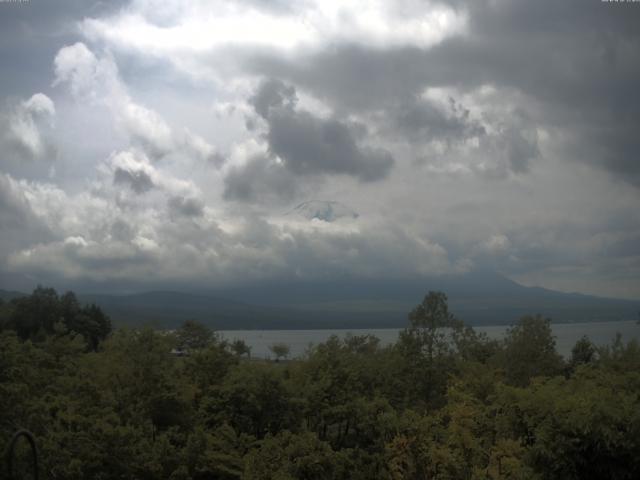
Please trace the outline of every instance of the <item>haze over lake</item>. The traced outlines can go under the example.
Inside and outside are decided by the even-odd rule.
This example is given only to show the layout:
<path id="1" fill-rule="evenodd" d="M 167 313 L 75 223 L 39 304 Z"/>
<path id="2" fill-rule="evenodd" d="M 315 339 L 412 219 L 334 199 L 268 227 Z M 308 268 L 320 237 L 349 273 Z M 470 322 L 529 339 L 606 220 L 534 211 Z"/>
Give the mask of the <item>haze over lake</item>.
<path id="1" fill-rule="evenodd" d="M 273 357 L 268 347 L 276 343 L 285 343 L 291 347 L 290 358 L 298 357 L 304 354 L 310 344 L 316 345 L 327 340 L 332 335 L 343 337 L 349 334 L 356 335 L 373 335 L 379 338 L 383 346 L 395 342 L 401 329 L 388 328 L 390 329 L 349 329 L 301 330 L 225 330 L 219 332 L 225 340 L 242 339 L 252 348 L 251 353 L 253 357 L 264 358 Z M 634 339 L 640 339 L 640 325 L 632 321 L 622 321 L 618 322 L 604 322 L 561 324 L 552 324 L 552 329 L 556 339 L 556 350 L 565 357 L 570 357 L 571 349 L 580 338 L 585 335 L 595 344 L 599 346 L 608 345 L 614 340 L 617 333 L 621 333 L 624 343 Z M 484 326 L 473 328 L 478 332 L 486 333 L 490 338 L 502 338 L 508 327 L 502 326 Z"/>

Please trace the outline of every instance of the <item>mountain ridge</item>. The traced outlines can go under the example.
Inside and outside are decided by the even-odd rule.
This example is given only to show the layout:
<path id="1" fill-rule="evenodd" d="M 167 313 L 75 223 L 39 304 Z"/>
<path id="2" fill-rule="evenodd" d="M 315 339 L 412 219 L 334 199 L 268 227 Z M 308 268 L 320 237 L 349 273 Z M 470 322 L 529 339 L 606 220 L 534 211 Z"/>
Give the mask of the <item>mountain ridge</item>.
<path id="1" fill-rule="evenodd" d="M 286 216 L 295 215 L 310 220 L 316 219 L 327 222 L 332 222 L 344 218 L 356 219 L 360 215 L 349 207 L 337 201 L 317 200 L 309 200 L 299 204 L 290 211 L 285 214 Z"/>
<path id="2" fill-rule="evenodd" d="M 184 292 L 173 290 L 152 290 L 129 294 L 77 293 L 81 303 L 96 303 L 111 317 L 116 325 L 151 325 L 158 328 L 174 328 L 186 319 L 198 320 L 217 329 L 287 329 L 403 327 L 407 323 L 407 315 L 422 299 L 428 291 L 437 290 L 448 294 L 450 311 L 470 325 L 495 325 L 514 324 L 522 315 L 539 314 L 552 318 L 555 323 L 636 320 L 640 309 L 640 301 L 616 299 L 576 293 L 565 293 L 539 287 L 527 287 L 495 272 L 473 272 L 466 275 L 396 279 L 359 279 L 347 278 L 335 281 L 302 282 L 298 281 L 257 283 L 249 287 L 220 289 L 211 291 L 195 290 Z M 23 295 L 19 292 L 0 290 L 0 298 Z"/>

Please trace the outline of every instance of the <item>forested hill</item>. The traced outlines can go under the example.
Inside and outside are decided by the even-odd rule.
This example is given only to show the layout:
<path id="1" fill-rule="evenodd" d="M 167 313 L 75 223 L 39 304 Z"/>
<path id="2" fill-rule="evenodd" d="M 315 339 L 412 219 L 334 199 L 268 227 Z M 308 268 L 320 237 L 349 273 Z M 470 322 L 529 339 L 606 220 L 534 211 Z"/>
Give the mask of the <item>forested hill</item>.
<path id="1" fill-rule="evenodd" d="M 4 290 L 0 289 L 0 300 L 5 301 L 9 301 L 15 298 L 19 298 L 28 295 L 25 293 L 21 293 L 23 292 Z"/>
<path id="2" fill-rule="evenodd" d="M 596 346 L 586 336 L 576 342 L 567 360 L 558 355 L 549 321 L 535 316 L 522 317 L 499 341 L 480 334 L 450 315 L 444 293 L 431 293 L 413 308 L 395 343 L 385 346 L 373 335 L 334 337 L 310 348 L 303 358 L 288 358 L 287 344 L 272 344 L 273 360 L 253 359 L 250 348 L 240 340 L 229 343 L 198 322 L 186 322 L 170 334 L 149 328 L 110 330 L 107 321 L 97 342 L 89 343 L 100 313 L 98 307 L 78 307 L 71 292 L 58 297 L 52 289 L 40 288 L 29 298 L 11 302 L 5 324 L 0 322 L 0 451 L 7 451 L 13 434 L 23 428 L 33 433 L 38 449 L 40 478 L 72 480 L 100 479 L 191 480 L 516 480 L 634 480 L 640 478 L 640 346 L 635 339 L 625 343 L 619 336 L 611 345 Z M 28 452 L 17 450 L 13 478 L 34 478 Z M 35 328 L 24 330 L 25 318 Z"/>
<path id="3" fill-rule="evenodd" d="M 78 299 L 84 304 L 94 303 L 101 307 L 112 319 L 115 325 L 132 324 L 147 324 L 164 328 L 173 328 L 186 319 L 198 320 L 216 329 L 295 329 L 403 327 L 412 305 L 428 291 L 443 291 L 447 293 L 452 312 L 470 325 L 489 325 L 512 324 L 525 314 L 540 314 L 550 318 L 555 322 L 578 322 L 636 320 L 640 311 L 640 301 L 610 299 L 586 295 L 564 293 L 536 287 L 525 287 L 493 272 L 475 272 L 462 276 L 429 277 L 366 281 L 350 279 L 328 282 L 301 282 L 257 284 L 239 289 L 229 289 L 203 293 L 164 291 L 155 291 L 129 295 L 79 294 Z M 21 294 L 17 292 L 0 291 L 0 298 L 7 299 Z"/>

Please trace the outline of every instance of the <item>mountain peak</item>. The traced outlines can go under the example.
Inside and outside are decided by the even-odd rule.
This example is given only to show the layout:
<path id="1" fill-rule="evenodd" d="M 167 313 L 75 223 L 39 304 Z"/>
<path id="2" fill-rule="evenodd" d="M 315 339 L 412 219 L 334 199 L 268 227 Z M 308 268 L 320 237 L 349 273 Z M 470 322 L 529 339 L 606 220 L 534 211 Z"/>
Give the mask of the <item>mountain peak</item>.
<path id="1" fill-rule="evenodd" d="M 287 215 L 291 214 L 311 220 L 316 219 L 327 222 L 332 222 L 342 218 L 353 219 L 358 218 L 359 214 L 350 208 L 340 202 L 332 201 L 311 200 L 302 203 L 298 205 L 291 211 Z"/>

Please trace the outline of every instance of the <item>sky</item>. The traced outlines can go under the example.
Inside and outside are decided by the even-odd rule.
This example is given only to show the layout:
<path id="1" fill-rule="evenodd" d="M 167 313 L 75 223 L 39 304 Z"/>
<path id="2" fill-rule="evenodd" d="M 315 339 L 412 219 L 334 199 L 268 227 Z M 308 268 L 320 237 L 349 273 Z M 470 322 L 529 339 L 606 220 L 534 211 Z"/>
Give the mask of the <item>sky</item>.
<path id="1" fill-rule="evenodd" d="M 277 282 L 452 275 L 489 269 L 526 285 L 623 298 L 640 297 L 640 3 L 593 0 L 535 1 L 477 0 L 299 0 L 177 0 L 59 1 L 0 2 L 0 287 L 8 289 L 39 283 L 96 291 L 137 291 L 155 289 L 211 289 Z"/>

